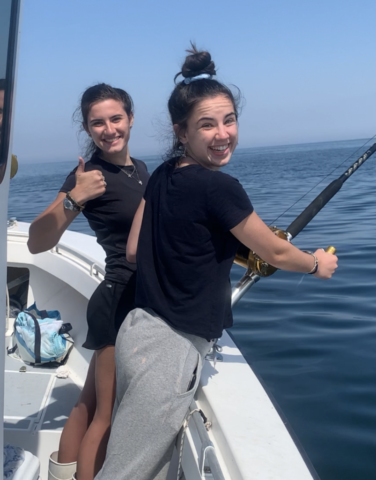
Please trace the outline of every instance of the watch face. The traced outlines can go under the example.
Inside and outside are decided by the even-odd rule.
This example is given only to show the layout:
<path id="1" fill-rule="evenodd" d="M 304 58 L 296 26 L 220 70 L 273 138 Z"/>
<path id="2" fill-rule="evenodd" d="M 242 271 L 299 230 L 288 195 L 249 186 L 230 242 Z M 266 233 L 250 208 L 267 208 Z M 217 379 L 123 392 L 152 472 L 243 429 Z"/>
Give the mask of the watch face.
<path id="1" fill-rule="evenodd" d="M 74 205 L 69 199 L 65 197 L 63 201 L 63 204 L 64 208 L 72 211 L 76 211 L 78 210 Z"/>

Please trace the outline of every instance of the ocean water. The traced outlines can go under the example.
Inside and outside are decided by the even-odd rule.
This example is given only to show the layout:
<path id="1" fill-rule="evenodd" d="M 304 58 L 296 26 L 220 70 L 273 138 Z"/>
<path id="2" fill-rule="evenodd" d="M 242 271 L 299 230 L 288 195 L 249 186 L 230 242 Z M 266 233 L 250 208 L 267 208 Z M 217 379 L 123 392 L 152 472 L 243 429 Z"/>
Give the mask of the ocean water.
<path id="1" fill-rule="evenodd" d="M 294 241 L 298 247 L 311 250 L 332 245 L 337 248 L 339 267 L 332 280 L 322 281 L 310 276 L 279 271 L 271 277 L 259 281 L 234 308 L 235 326 L 229 331 L 247 360 L 277 403 L 322 480 L 376 480 L 376 188 L 376 153 L 347 181 L 339 192 Z M 328 183 L 342 174 L 368 147 L 363 140 L 348 141 L 237 150 L 225 170 L 240 180 L 250 197 L 256 211 L 266 223 L 285 229 Z M 15 216 L 20 221 L 30 222 L 54 199 L 67 174 L 76 164 L 76 160 L 58 163 L 23 164 L 21 159 L 18 175 L 10 183 L 9 217 Z M 71 226 L 73 230 L 92 234 L 83 216 L 79 216 Z M 230 277 L 234 285 L 245 271 L 235 264 Z M 145 157 L 150 172 L 160 163 L 159 157 Z"/>

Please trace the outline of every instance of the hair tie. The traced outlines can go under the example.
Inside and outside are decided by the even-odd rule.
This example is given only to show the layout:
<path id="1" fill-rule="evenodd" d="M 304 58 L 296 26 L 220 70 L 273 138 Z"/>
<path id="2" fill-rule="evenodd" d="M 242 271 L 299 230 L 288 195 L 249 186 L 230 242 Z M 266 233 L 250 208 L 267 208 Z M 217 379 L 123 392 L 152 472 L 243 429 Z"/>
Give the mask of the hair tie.
<path id="1" fill-rule="evenodd" d="M 212 75 L 207 73 L 205 73 L 192 77 L 188 77 L 183 80 L 182 83 L 186 84 L 190 84 L 191 82 L 196 81 L 202 79 L 212 79 Z"/>

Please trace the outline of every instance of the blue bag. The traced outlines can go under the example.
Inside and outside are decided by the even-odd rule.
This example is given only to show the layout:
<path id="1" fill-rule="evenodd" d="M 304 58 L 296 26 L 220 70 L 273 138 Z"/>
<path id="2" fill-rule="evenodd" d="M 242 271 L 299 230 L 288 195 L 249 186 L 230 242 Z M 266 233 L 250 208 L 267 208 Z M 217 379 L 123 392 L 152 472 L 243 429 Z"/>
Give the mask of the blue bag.
<path id="1" fill-rule="evenodd" d="M 67 333 L 71 327 L 66 327 L 70 324 L 63 324 L 59 311 L 55 310 L 49 311 L 38 309 L 35 303 L 34 304 L 18 314 L 14 324 L 14 331 L 11 337 L 10 345 L 7 349 L 8 355 L 21 360 L 32 365 L 40 365 L 51 362 L 55 362 L 61 364 L 65 363 L 68 354 L 73 346 L 74 342 L 71 336 Z"/>

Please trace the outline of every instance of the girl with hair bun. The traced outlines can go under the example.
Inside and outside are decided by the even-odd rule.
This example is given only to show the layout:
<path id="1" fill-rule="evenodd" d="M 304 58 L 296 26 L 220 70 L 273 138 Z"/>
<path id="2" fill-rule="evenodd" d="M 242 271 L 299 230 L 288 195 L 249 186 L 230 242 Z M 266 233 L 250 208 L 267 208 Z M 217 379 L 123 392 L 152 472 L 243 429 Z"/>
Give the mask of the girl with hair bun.
<path id="1" fill-rule="evenodd" d="M 133 119 L 133 103 L 131 97 L 124 90 L 102 83 L 88 88 L 82 95 L 80 107 L 76 111 L 83 129 L 89 134 L 86 155 L 90 160 L 85 163 L 81 156 L 77 167 L 69 174 L 54 201 L 30 226 L 28 246 L 31 253 L 39 253 L 53 248 L 74 219 L 82 212 L 106 253 L 106 272 L 104 281 L 98 286 L 89 301 L 87 311 L 88 333 L 83 347 L 94 351 L 82 392 L 65 425 L 60 439 L 59 450 L 51 455 L 49 466 L 49 480 L 92 480 L 103 464 L 111 423 L 111 418 L 115 395 L 115 340 L 121 324 L 128 312 L 134 308 L 136 266 L 126 260 L 126 246 L 134 215 L 141 201 L 149 177 L 145 163 L 130 156 L 128 145 Z"/>
<path id="2" fill-rule="evenodd" d="M 166 478 L 175 439 L 182 425 L 199 382 L 203 359 L 223 330 L 232 326 L 230 271 L 240 241 L 271 264 L 281 269 L 309 273 L 321 279 L 330 278 L 336 269 L 337 257 L 318 249 L 314 254 L 306 253 L 274 235 L 256 214 L 248 197 L 238 180 L 220 171 L 230 160 L 238 141 L 238 108 L 236 100 L 230 89 L 215 79 L 215 66 L 208 52 L 199 52 L 193 44 L 181 70 L 182 80 L 176 84 L 168 103 L 175 138 L 167 161 L 154 171 L 134 220 L 127 246 L 127 261 L 137 261 L 136 309 L 129 313 L 121 327 L 116 344 L 117 390 L 112 429 L 104 465 L 95 480 L 161 480 Z"/>

